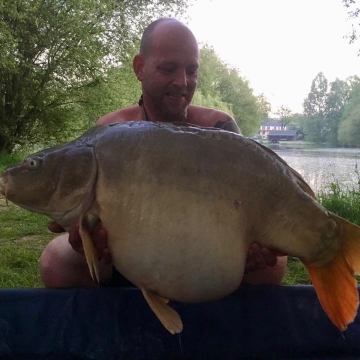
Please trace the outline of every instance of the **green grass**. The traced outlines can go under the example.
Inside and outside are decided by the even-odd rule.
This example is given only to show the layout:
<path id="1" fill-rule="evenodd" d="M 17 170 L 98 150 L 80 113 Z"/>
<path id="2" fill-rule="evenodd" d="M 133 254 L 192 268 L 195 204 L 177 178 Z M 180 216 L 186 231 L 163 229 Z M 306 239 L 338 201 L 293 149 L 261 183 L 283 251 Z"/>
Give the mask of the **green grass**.
<path id="1" fill-rule="evenodd" d="M 360 226 L 360 183 L 357 188 L 341 188 L 337 181 L 331 184 L 328 192 L 322 192 L 318 194 L 318 198 L 321 204 L 329 210 L 338 215 Z"/>
<path id="2" fill-rule="evenodd" d="M 40 281 L 38 267 L 38 260 L 42 251 L 53 235 L 47 229 L 47 223 L 50 221 L 44 216 L 26 211 L 12 204 L 7 207 L 3 198 L 0 203 L 0 287 L 38 287 L 42 286 Z"/>
<path id="3" fill-rule="evenodd" d="M 45 216 L 33 213 L 20 208 L 11 203 L 6 204 L 5 199 L 0 198 L 0 288 L 19 287 L 41 287 L 38 268 L 38 262 L 41 252 L 54 234 L 47 230 L 47 225 L 49 221 Z M 8 155 L 0 154 L 0 170 L 12 163 L 18 162 L 24 157 L 25 153 L 17 153 Z"/>
<path id="4" fill-rule="evenodd" d="M 285 273 L 282 283 L 284 285 L 291 285 L 298 284 L 307 285 L 311 284 L 309 276 L 304 266 L 299 259 L 289 256 L 288 259 L 287 267 Z"/>
<path id="5" fill-rule="evenodd" d="M 42 251 L 49 241 L 54 235 L 46 228 L 49 221 L 47 217 L 24 210 L 10 203 L 7 206 L 4 199 L 0 199 L 0 287 L 4 288 L 9 287 L 42 287 L 39 277 L 38 262 Z M 318 194 L 319 201 L 329 210 L 351 221 L 360 225 L 360 183 L 357 189 L 343 189 L 336 183 L 332 183 L 328 191 Z M 288 264 L 284 279 L 282 284 L 310 284 L 309 278 L 305 268 L 299 260 L 295 258 L 289 257 Z M 24 154 L 6 155 L 0 153 L 0 170 L 9 164 L 18 161 L 23 158 Z"/>

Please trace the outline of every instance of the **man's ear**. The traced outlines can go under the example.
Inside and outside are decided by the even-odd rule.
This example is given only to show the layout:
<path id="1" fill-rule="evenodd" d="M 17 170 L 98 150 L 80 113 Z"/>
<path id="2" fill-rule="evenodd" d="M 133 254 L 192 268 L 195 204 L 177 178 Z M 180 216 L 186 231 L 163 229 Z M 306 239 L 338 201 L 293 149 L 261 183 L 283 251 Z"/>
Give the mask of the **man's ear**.
<path id="1" fill-rule="evenodd" d="M 142 81 L 143 79 L 143 72 L 144 62 L 143 57 L 139 54 L 137 54 L 133 59 L 133 69 L 136 76 L 139 81 Z"/>

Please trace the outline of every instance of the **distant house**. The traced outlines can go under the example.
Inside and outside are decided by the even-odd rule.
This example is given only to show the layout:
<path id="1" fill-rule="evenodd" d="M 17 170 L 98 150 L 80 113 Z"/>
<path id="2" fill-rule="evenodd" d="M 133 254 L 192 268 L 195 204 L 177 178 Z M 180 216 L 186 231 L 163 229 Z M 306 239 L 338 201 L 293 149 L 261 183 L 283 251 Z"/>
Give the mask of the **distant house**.
<path id="1" fill-rule="evenodd" d="M 276 130 L 276 131 L 287 130 L 286 126 L 282 127 L 282 123 L 279 121 L 265 121 L 260 127 L 260 129 L 258 133 L 261 138 L 264 139 L 268 139 L 268 136 L 270 132 Z"/>
<path id="2" fill-rule="evenodd" d="M 297 140 L 297 131 L 295 130 L 272 130 L 268 133 L 267 138 L 270 142 L 287 141 L 293 141 Z"/>

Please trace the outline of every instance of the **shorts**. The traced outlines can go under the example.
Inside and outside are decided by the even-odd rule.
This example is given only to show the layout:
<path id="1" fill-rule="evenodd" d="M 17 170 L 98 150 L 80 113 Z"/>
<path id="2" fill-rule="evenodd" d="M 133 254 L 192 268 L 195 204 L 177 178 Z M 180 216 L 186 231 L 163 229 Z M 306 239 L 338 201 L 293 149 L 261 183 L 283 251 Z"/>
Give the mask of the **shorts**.
<path id="1" fill-rule="evenodd" d="M 135 287 L 135 285 L 133 284 L 128 280 L 120 273 L 114 268 L 113 267 L 113 271 L 111 279 L 107 282 L 106 283 L 102 283 L 102 286 L 107 287 Z"/>

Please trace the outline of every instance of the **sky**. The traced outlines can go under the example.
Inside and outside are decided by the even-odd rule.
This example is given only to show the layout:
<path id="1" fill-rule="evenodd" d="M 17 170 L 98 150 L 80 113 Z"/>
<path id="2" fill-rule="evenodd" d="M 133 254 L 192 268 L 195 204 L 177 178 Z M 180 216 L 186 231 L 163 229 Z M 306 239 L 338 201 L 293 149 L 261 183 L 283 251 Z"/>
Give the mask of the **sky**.
<path id="1" fill-rule="evenodd" d="M 343 80 L 352 75 L 360 75 L 360 58 L 358 54 L 360 43 L 351 44 L 345 37 L 351 30 L 351 22 L 348 18 L 347 10 L 343 5 L 341 0 L 196 0 L 188 12 L 189 19 L 185 21 L 200 43 L 206 43 L 212 46 L 223 61 L 239 70 L 241 76 L 248 80 L 255 94 L 264 93 L 271 105 L 274 115 L 281 105 L 287 107 L 294 113 L 303 111 L 302 105 L 310 90 L 312 81 L 319 72 L 323 72 L 329 83 L 337 78 Z"/>

